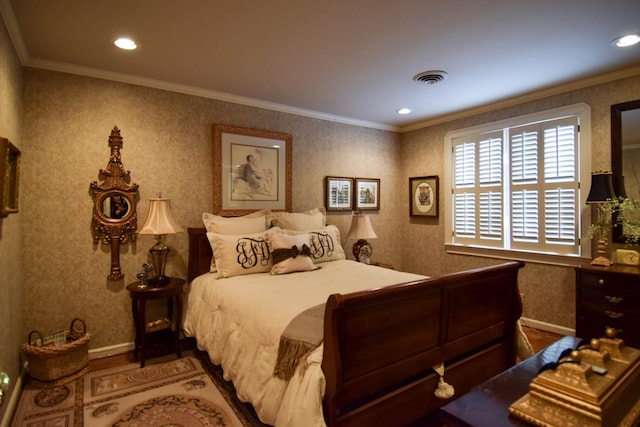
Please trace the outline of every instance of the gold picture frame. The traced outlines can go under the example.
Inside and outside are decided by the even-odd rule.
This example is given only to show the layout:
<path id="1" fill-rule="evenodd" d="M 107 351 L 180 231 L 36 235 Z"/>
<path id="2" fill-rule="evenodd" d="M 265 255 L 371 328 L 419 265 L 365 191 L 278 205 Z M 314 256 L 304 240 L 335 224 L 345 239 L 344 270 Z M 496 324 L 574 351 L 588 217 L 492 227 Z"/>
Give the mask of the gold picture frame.
<path id="1" fill-rule="evenodd" d="M 267 209 L 275 211 L 292 211 L 292 135 L 284 133 L 239 127 L 228 125 L 214 124 L 213 174 L 213 213 L 223 216 L 241 216 L 258 210 Z"/>
<path id="2" fill-rule="evenodd" d="M 410 195 L 410 216 L 417 216 L 438 217 L 439 213 L 438 192 L 438 188 L 439 180 L 438 176 L 426 176 L 422 177 L 415 177 L 409 178 Z"/>
<path id="3" fill-rule="evenodd" d="M 20 150 L 16 147 L 6 138 L 0 138 L 0 198 L 1 204 L 0 213 L 0 217 L 6 217 L 10 214 L 14 213 L 18 213 L 19 193 Z"/>

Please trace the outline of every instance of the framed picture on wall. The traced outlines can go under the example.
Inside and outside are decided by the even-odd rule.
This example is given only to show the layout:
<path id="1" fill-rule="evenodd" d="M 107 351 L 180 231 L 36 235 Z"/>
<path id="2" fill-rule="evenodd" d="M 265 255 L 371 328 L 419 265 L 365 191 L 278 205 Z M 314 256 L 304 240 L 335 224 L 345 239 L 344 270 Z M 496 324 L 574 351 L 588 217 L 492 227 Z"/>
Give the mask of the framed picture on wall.
<path id="1" fill-rule="evenodd" d="M 409 178 L 410 196 L 410 216 L 421 216 L 438 217 L 438 176 L 426 176 L 424 177 L 417 177 Z"/>
<path id="2" fill-rule="evenodd" d="M 7 138 L 0 138 L 0 217 L 5 217 L 10 214 L 18 212 L 19 188 L 20 150 L 13 145 Z"/>
<path id="3" fill-rule="evenodd" d="M 214 213 L 224 216 L 240 216 L 257 210 L 268 209 L 279 211 L 292 211 L 292 138 L 290 134 L 224 125 L 214 125 L 213 201 Z"/>
<path id="4" fill-rule="evenodd" d="M 380 210 L 380 179 L 366 178 L 355 178 L 355 210 L 359 211 L 376 210 Z"/>
<path id="5" fill-rule="evenodd" d="M 353 210 L 353 184 L 354 180 L 351 178 L 326 176 L 325 181 L 325 206 L 327 211 L 348 211 Z"/>

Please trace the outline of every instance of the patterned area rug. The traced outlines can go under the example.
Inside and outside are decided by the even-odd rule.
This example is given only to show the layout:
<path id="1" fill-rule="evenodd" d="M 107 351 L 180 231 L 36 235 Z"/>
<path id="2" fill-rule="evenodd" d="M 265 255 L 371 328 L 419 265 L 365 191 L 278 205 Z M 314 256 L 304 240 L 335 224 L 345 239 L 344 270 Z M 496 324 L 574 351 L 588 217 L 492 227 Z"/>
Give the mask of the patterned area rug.
<path id="1" fill-rule="evenodd" d="M 49 388 L 39 388 L 27 385 L 23 391 L 14 418 L 13 426 L 48 427 L 156 426 L 213 426 L 250 427 L 255 424 L 236 408 L 232 398 L 224 387 L 217 386 L 217 381 L 209 375 L 198 358 L 191 354 L 180 359 L 161 363 L 148 363 L 143 369 L 136 363 L 89 373 L 77 380 L 61 386 Z"/>

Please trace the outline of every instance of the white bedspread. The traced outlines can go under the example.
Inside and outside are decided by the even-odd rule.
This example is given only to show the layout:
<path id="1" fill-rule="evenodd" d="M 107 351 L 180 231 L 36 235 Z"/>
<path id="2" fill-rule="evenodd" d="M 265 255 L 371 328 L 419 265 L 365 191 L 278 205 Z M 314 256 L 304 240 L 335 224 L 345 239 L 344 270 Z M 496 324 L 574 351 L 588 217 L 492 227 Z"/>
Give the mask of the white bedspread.
<path id="1" fill-rule="evenodd" d="M 193 280 L 188 289 L 184 325 L 185 334 L 196 338 L 199 348 L 207 352 L 211 360 L 222 367 L 226 379 L 233 381 L 240 400 L 251 402 L 263 423 L 279 426 L 323 426 L 322 403 L 325 385 L 321 368 L 322 344 L 308 356 L 288 383 L 273 376 L 280 336 L 292 319 L 306 309 L 325 302 L 330 294 L 351 292 L 422 279 L 424 276 L 367 265 L 347 260 L 320 263 L 321 268 L 315 271 L 277 275 L 263 273 L 219 279 L 213 274 L 205 274 Z"/>

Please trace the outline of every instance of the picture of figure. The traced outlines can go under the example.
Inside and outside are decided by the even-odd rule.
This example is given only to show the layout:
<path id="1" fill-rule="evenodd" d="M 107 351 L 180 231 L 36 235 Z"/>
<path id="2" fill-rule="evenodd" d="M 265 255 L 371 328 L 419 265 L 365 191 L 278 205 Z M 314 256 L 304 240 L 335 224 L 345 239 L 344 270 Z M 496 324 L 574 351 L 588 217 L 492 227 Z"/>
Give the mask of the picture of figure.
<path id="1" fill-rule="evenodd" d="M 277 150 L 268 148 L 247 146 L 243 145 L 232 145 L 232 159 L 236 165 L 231 172 L 231 196 L 232 200 L 277 200 L 277 185 L 276 174 L 273 170 L 277 171 Z"/>
<path id="2" fill-rule="evenodd" d="M 240 178 L 247 182 L 252 192 L 259 192 L 263 187 L 261 182 L 262 178 L 257 169 L 256 164 L 256 159 L 252 154 L 248 154 L 246 158 L 246 163 L 241 166 L 241 173 Z"/>

